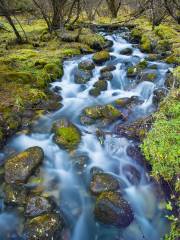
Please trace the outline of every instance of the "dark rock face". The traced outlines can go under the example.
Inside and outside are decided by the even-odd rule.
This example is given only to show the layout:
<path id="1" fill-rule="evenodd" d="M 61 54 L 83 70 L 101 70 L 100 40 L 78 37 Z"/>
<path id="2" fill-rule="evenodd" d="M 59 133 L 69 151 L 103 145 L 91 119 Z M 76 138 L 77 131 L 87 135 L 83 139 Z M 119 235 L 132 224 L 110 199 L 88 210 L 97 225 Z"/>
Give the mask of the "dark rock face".
<path id="1" fill-rule="evenodd" d="M 93 62 L 89 60 L 85 60 L 85 61 L 80 62 L 78 66 L 78 68 L 85 71 L 89 71 L 94 69 L 95 67 L 94 63 Z"/>
<path id="2" fill-rule="evenodd" d="M 111 191 L 115 191 L 119 189 L 120 185 L 119 181 L 112 175 L 107 173 L 98 173 L 93 175 L 90 185 L 90 189 L 92 193 L 92 194 L 97 195 L 102 193 L 103 192 Z"/>
<path id="3" fill-rule="evenodd" d="M 11 205 L 17 205 L 22 206 L 26 204 L 26 201 L 27 193 L 26 189 L 21 186 L 12 185 L 8 184 L 6 184 L 4 188 L 4 199 L 6 204 Z"/>
<path id="4" fill-rule="evenodd" d="M 124 48 L 126 49 L 122 49 L 120 52 L 121 55 L 131 55 L 133 52 L 134 51 L 130 48 Z"/>
<path id="5" fill-rule="evenodd" d="M 113 41 L 109 40 L 107 40 L 104 46 L 104 49 L 108 48 L 108 49 L 112 47 L 113 45 Z"/>
<path id="6" fill-rule="evenodd" d="M 90 171 L 90 173 L 92 177 L 97 174 L 105 172 L 100 168 L 98 167 L 92 167 Z"/>
<path id="7" fill-rule="evenodd" d="M 25 226 L 24 235 L 25 239 L 32 240 L 48 240 L 53 239 L 57 240 L 60 239 L 60 232 L 62 231 L 63 227 L 63 221 L 62 217 L 56 214 L 46 214 L 39 216 L 32 219 L 28 220 Z"/>
<path id="8" fill-rule="evenodd" d="M 113 79 L 113 74 L 110 72 L 104 72 L 100 75 L 99 80 L 109 81 Z"/>
<path id="9" fill-rule="evenodd" d="M 118 124 L 120 125 L 117 125 L 115 130 L 116 134 L 120 135 L 121 136 L 126 137 L 130 139 L 135 139 L 141 141 L 145 138 L 147 133 L 151 126 L 152 122 L 152 116 L 150 116 L 143 119 L 138 120 L 135 122 L 124 125 Z"/>
<path id="10" fill-rule="evenodd" d="M 116 66 L 114 65 L 109 65 L 105 67 L 100 70 L 101 73 L 114 71 L 116 68 Z"/>
<path id="11" fill-rule="evenodd" d="M 140 172 L 133 166 L 129 164 L 124 166 L 123 166 L 122 170 L 123 174 L 124 174 L 131 184 L 136 185 L 138 185 L 140 183 L 141 177 Z"/>
<path id="12" fill-rule="evenodd" d="M 92 77 L 92 72 L 90 71 L 83 71 L 78 69 L 75 73 L 74 75 L 74 79 L 75 83 L 80 84 L 86 84 Z"/>
<path id="13" fill-rule="evenodd" d="M 115 192 L 105 192 L 100 195 L 96 202 L 94 213 L 97 220 L 102 223 L 115 226 L 118 227 L 126 227 L 133 221 L 134 217 L 133 212 L 130 206 L 126 200 L 122 198 L 122 197 L 119 193 Z"/>
<path id="14" fill-rule="evenodd" d="M 153 93 L 154 93 L 153 99 L 153 103 L 156 104 L 156 105 L 164 99 L 168 92 L 165 88 L 158 88 L 160 89 L 155 89 Z"/>
<path id="15" fill-rule="evenodd" d="M 48 199 L 44 198 L 45 197 L 36 196 L 34 197 L 29 198 L 27 203 L 26 210 L 26 215 L 29 217 L 34 217 L 50 212 L 52 209 L 52 207 Z"/>
<path id="16" fill-rule="evenodd" d="M 25 183 L 30 176 L 31 176 L 33 172 L 43 160 L 44 156 L 43 150 L 39 147 L 31 147 L 25 151 L 20 153 L 15 156 L 11 157 L 5 161 L 5 180 L 6 182 L 11 184 L 15 183 L 18 184 Z"/>

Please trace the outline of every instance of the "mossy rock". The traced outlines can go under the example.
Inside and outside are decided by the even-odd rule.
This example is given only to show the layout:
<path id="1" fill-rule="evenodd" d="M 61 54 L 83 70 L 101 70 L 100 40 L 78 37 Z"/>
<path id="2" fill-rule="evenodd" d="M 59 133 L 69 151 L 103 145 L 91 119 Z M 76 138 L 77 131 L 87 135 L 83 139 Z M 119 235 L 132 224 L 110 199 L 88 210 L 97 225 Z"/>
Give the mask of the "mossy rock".
<path id="1" fill-rule="evenodd" d="M 62 77 L 63 73 L 62 67 L 57 65 L 58 64 L 52 63 L 48 63 L 50 64 L 46 64 L 44 67 L 44 70 L 47 74 L 48 72 L 48 74 L 52 80 L 54 80 L 58 78 Z"/>
<path id="2" fill-rule="evenodd" d="M 6 182 L 11 184 L 15 183 L 18 184 L 25 183 L 32 174 L 33 172 L 39 165 L 42 161 L 44 157 L 44 155 L 43 150 L 39 147 L 32 147 L 14 156 L 8 158 L 5 163 L 5 180 Z"/>
<path id="3" fill-rule="evenodd" d="M 15 205 L 24 206 L 26 204 L 27 196 L 27 192 L 25 188 L 21 186 L 12 185 L 8 184 L 6 184 L 4 188 L 4 199 L 6 204 L 11 205 Z"/>
<path id="4" fill-rule="evenodd" d="M 75 71 L 74 78 L 75 83 L 80 84 L 86 84 L 92 77 L 92 71 L 83 71 L 78 69 Z"/>
<path id="5" fill-rule="evenodd" d="M 134 66 L 132 67 L 128 67 L 127 72 L 127 77 L 136 77 L 137 76 L 139 72 L 137 68 Z"/>
<path id="6" fill-rule="evenodd" d="M 89 71 L 93 70 L 95 67 L 94 63 L 93 62 L 89 60 L 85 60 L 85 61 L 80 62 L 78 66 L 78 67 L 80 70 Z"/>
<path id="7" fill-rule="evenodd" d="M 83 30 L 79 37 L 79 41 L 82 43 L 89 45 L 92 49 L 98 50 L 102 50 L 104 47 L 106 43 L 105 38 L 102 36 L 98 34 L 95 34 L 91 32 L 83 32 Z"/>
<path id="8" fill-rule="evenodd" d="M 54 141 L 55 141 L 57 145 L 64 149 L 71 151 L 76 149 L 78 146 L 81 140 L 81 135 L 79 130 L 76 126 L 71 123 L 66 119 L 60 119 L 60 120 L 56 122 L 53 126 L 53 132 L 55 133 L 54 137 Z"/>
<path id="9" fill-rule="evenodd" d="M 100 89 L 95 87 L 96 88 L 92 88 L 89 92 L 90 95 L 96 97 L 100 95 L 101 93 Z"/>
<path id="10" fill-rule="evenodd" d="M 48 64 L 48 61 L 45 59 L 38 59 L 40 60 L 36 60 L 34 64 L 34 66 L 38 68 L 39 69 L 45 68 L 43 67 Z"/>
<path id="11" fill-rule="evenodd" d="M 152 44 L 150 39 L 149 36 L 148 36 L 144 34 L 145 35 L 142 35 L 140 47 L 143 52 L 151 53 L 152 51 Z"/>
<path id="12" fill-rule="evenodd" d="M 100 195 L 96 201 L 96 203 L 94 211 L 95 216 L 98 221 L 104 224 L 110 225 L 118 227 L 125 227 L 129 226 L 134 219 L 134 215 L 131 207 L 129 204 L 119 193 L 110 191 L 109 192 L 105 192 Z"/>
<path id="13" fill-rule="evenodd" d="M 111 72 L 107 71 L 103 72 L 102 72 L 99 78 L 99 80 L 110 81 L 113 79 L 113 74 Z"/>
<path id="14" fill-rule="evenodd" d="M 86 116 L 84 117 L 89 118 L 95 121 L 98 120 L 100 120 L 110 122 L 122 117 L 122 113 L 116 108 L 113 105 L 110 104 L 102 106 L 100 105 L 92 107 L 85 108 L 83 112 L 83 116 Z M 81 119 L 82 121 L 82 116 Z"/>
<path id="15" fill-rule="evenodd" d="M 108 51 L 102 51 L 95 53 L 93 56 L 93 61 L 97 64 L 101 64 L 109 60 L 110 59 L 110 55 Z"/>
<path id="16" fill-rule="evenodd" d="M 136 28 L 134 28 L 131 32 L 131 38 L 136 41 L 140 41 L 140 40 L 142 36 L 142 31 L 140 29 Z"/>
<path id="17" fill-rule="evenodd" d="M 176 64 L 180 63 L 180 56 L 179 58 L 175 55 L 173 54 L 169 56 L 165 59 L 166 63 L 171 64 Z"/>
<path id="18" fill-rule="evenodd" d="M 98 80 L 93 86 L 101 91 L 103 91 L 107 90 L 107 86 L 108 86 L 107 82 L 103 80 Z"/>
<path id="19" fill-rule="evenodd" d="M 148 67 L 148 62 L 146 60 L 142 60 L 144 61 L 141 61 L 136 65 L 138 69 L 144 69 Z"/>
<path id="20" fill-rule="evenodd" d="M 0 70 L 0 83 L 7 82 L 13 82 L 25 84 L 31 84 L 35 83 L 35 80 L 32 74 L 28 72 L 16 72 L 12 71 L 8 72 L 1 72 Z"/>
<path id="21" fill-rule="evenodd" d="M 110 72 L 115 70 L 116 68 L 116 66 L 114 65 L 109 65 L 105 67 L 100 70 L 101 73 Z"/>
<path id="22" fill-rule="evenodd" d="M 111 191 L 115 191 L 119 190 L 120 186 L 120 184 L 118 180 L 112 175 L 107 173 L 96 173 L 98 174 L 94 174 L 91 180 L 90 186 L 90 190 L 93 195 L 98 195 L 104 192 Z"/>
<path id="23" fill-rule="evenodd" d="M 60 239 L 60 234 L 62 230 L 64 225 L 63 218 L 57 214 L 45 214 L 31 219 L 26 222 L 24 231 L 24 235 L 25 239 L 34 240 L 43 240 L 56 239 L 54 240 Z"/>

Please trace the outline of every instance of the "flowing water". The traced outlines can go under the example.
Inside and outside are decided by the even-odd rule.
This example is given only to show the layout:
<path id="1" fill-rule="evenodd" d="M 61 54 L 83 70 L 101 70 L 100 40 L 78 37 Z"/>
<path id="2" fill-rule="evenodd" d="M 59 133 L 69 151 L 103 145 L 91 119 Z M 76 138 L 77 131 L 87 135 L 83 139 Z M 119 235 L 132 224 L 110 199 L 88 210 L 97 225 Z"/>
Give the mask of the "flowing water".
<path id="1" fill-rule="evenodd" d="M 135 64 L 146 57 L 137 47 L 131 44 L 121 36 L 125 33 L 118 31 L 111 34 L 107 34 L 103 33 L 107 39 L 112 40 L 114 44 L 110 53 L 112 58 L 102 66 L 96 66 L 94 70 L 92 79 L 86 85 L 79 85 L 74 82 L 74 71 L 78 66 L 79 62 L 92 59 L 92 54 L 69 60 L 64 62 L 64 75 L 62 79 L 51 84 L 52 91 L 57 86 L 62 88 L 59 93 L 63 98 L 63 107 L 54 113 L 41 117 L 34 126 L 31 134 L 20 134 L 13 137 L 6 147 L 13 149 L 18 152 L 22 151 L 32 146 L 38 146 L 42 147 L 45 153 L 45 159 L 42 172 L 45 176 L 45 185 L 47 189 L 56 199 L 65 216 L 70 229 L 69 235 L 65 236 L 70 240 L 139 240 L 143 239 L 150 240 L 160 240 L 168 230 L 168 224 L 165 217 L 164 200 L 159 194 L 157 190 L 157 186 L 152 182 L 144 167 L 132 158 L 127 155 L 126 150 L 133 142 L 125 138 L 118 137 L 114 134 L 109 134 L 105 136 L 104 144 L 100 143 L 95 134 L 97 125 L 87 126 L 81 125 L 79 117 L 82 111 L 85 107 L 110 103 L 117 99 L 125 97 L 138 96 L 141 102 L 135 106 L 129 116 L 128 121 L 134 121 L 139 118 L 147 116 L 155 110 L 152 99 L 154 89 L 164 86 L 165 75 L 168 69 L 168 65 L 161 62 L 148 62 L 148 65 L 157 64 L 158 79 L 154 82 L 144 81 L 138 84 L 132 79 L 126 77 L 127 68 L 128 64 Z M 93 208 L 95 200 L 90 196 L 89 189 L 90 169 L 95 166 L 102 168 L 105 172 L 110 172 L 120 179 L 124 181 L 125 185 L 123 192 L 124 197 L 129 201 L 134 211 L 135 219 L 127 228 L 123 229 L 103 225 L 95 221 L 93 214 Z M 53 135 L 51 132 L 52 123 L 62 117 L 66 117 L 72 122 L 78 126 L 82 133 L 82 140 L 77 150 L 78 154 L 86 154 L 90 160 L 84 164 L 83 172 L 78 171 L 73 162 L 72 156 L 65 151 L 59 148 L 53 141 Z M 113 71 L 113 80 L 108 82 L 108 89 L 95 98 L 90 96 L 88 92 L 99 78 L 101 68 L 110 64 L 116 65 L 116 70 Z M 0 235 L 9 229 L 17 228 L 20 221 L 12 211 L 4 212 L 0 202 Z M 133 166 L 141 173 L 141 180 L 139 185 L 131 183 L 121 170 L 127 163 Z M 133 54 L 130 56 L 120 55 L 119 51 L 127 47 L 133 48 Z M 109 131 L 114 129 L 114 124 L 102 130 Z M 2 151 L 0 157 L 6 156 Z M 9 222 L 13 223 L 9 226 Z"/>

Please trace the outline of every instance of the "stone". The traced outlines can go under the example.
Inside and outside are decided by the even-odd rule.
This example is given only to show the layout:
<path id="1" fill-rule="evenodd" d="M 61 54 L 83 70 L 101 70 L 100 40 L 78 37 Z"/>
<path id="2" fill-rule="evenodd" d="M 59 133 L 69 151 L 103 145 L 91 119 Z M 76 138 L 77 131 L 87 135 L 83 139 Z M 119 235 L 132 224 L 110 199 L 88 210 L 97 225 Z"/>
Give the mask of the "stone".
<path id="1" fill-rule="evenodd" d="M 98 52 L 93 55 L 93 61 L 97 64 L 101 64 L 109 60 L 110 59 L 110 55 L 109 52 L 104 50 L 105 51 L 102 51 Z"/>
<path id="2" fill-rule="evenodd" d="M 116 68 L 116 66 L 114 65 L 109 65 L 105 67 L 100 70 L 101 73 L 114 71 Z"/>
<path id="3" fill-rule="evenodd" d="M 92 77 L 92 72 L 90 71 L 83 71 L 78 69 L 78 71 L 77 69 L 74 75 L 74 79 L 75 83 L 80 84 L 86 84 Z"/>
<path id="4" fill-rule="evenodd" d="M 33 172 L 39 165 L 43 160 L 44 156 L 43 150 L 39 147 L 35 147 L 37 146 L 29 148 L 28 149 L 14 156 L 8 158 L 5 163 L 5 181 L 12 184 L 14 183 L 18 184 L 25 183 L 32 174 Z"/>
<path id="5" fill-rule="evenodd" d="M 95 66 L 93 62 L 89 60 L 84 60 L 86 61 L 83 61 L 78 64 L 78 68 L 81 70 L 88 71 L 92 70 L 96 67 Z"/>
<path id="6" fill-rule="evenodd" d="M 122 172 L 126 178 L 127 178 L 130 183 L 134 185 L 138 185 L 140 183 L 141 177 L 140 172 L 133 166 L 129 164 L 126 165 L 122 167 Z"/>
<path id="7" fill-rule="evenodd" d="M 130 225 L 130 224 L 134 219 L 134 215 L 131 207 L 129 204 L 119 193 L 109 191 L 111 192 L 105 192 L 103 193 L 97 198 L 95 207 L 94 212 L 96 219 L 100 222 L 104 224 L 110 225 L 118 227 L 126 227 Z"/>
<path id="8" fill-rule="evenodd" d="M 113 79 L 113 74 L 110 72 L 105 72 L 101 73 L 101 74 L 99 78 L 99 80 L 110 81 Z"/>
<path id="9" fill-rule="evenodd" d="M 130 48 L 124 48 L 126 49 L 122 49 L 120 52 L 121 55 L 131 55 L 133 52 L 134 51 Z"/>

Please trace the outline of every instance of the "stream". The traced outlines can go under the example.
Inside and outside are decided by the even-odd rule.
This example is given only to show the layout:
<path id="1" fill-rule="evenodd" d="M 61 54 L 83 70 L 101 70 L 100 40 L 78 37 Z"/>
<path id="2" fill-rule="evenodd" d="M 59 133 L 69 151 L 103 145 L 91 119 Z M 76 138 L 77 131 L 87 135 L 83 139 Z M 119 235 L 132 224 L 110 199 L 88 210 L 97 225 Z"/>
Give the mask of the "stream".
<path id="1" fill-rule="evenodd" d="M 140 100 L 133 108 L 128 117 L 128 122 L 132 122 L 138 119 L 148 116 L 157 109 L 153 102 L 153 93 L 155 89 L 160 88 L 164 86 L 165 76 L 170 66 L 160 61 L 156 62 L 148 61 L 148 66 L 157 65 L 157 77 L 154 82 L 146 81 L 142 81 L 138 83 L 132 78 L 127 78 L 127 67 L 137 64 L 147 56 L 139 50 L 138 45 L 132 44 L 125 40 L 124 36 L 128 35 L 128 31 L 124 30 L 111 33 L 102 33 L 106 39 L 113 41 L 113 45 L 110 52 L 111 59 L 100 66 L 96 65 L 94 69 L 92 78 L 85 84 L 76 84 L 74 81 L 74 72 L 80 62 L 92 59 L 92 54 L 74 58 L 64 61 L 64 75 L 62 79 L 52 83 L 50 87 L 52 91 L 58 87 L 62 100 L 63 107 L 57 111 L 43 116 L 34 124 L 31 134 L 20 133 L 11 138 L 7 144 L 6 148 L 13 149 L 13 151 L 20 152 L 32 146 L 39 146 L 44 150 L 45 156 L 45 160 L 42 169 L 45 181 L 44 185 L 58 203 L 65 217 L 70 229 L 63 240 L 160 240 L 169 231 L 169 224 L 166 218 L 165 203 L 164 197 L 160 194 L 157 186 L 148 174 L 146 168 L 127 154 L 127 148 L 136 143 L 124 137 L 120 137 L 115 134 L 108 134 L 104 136 L 103 144 L 96 136 L 97 125 L 82 125 L 80 121 L 80 116 L 84 108 L 92 106 L 109 104 L 118 99 L 128 97 L 137 96 Z M 127 228 L 119 228 L 102 224 L 96 221 L 93 212 L 93 207 L 96 201 L 89 192 L 90 172 L 93 167 L 98 167 L 115 176 L 119 179 L 124 182 L 123 196 L 130 204 L 134 213 L 134 220 Z M 67 118 L 80 129 L 82 135 L 81 142 L 76 152 L 80 155 L 84 155 L 88 156 L 88 162 L 83 165 L 83 170 L 77 170 L 73 162 L 73 156 L 56 145 L 53 140 L 53 135 L 51 131 L 52 124 L 62 117 Z M 89 96 L 89 91 L 100 76 L 100 70 L 104 67 L 110 65 L 115 65 L 116 69 L 112 71 L 114 80 L 108 81 L 108 86 L 106 91 L 102 91 L 98 97 Z M 6 229 L 17 228 L 19 227 L 21 220 L 13 210 L 4 211 L 0 204 L 0 237 Z M 123 173 L 122 168 L 126 165 L 132 165 L 140 174 L 140 181 L 138 185 L 130 181 L 126 174 Z M 114 127 L 121 121 L 117 121 L 105 126 L 99 126 L 105 132 L 113 132 Z M 130 56 L 119 54 L 120 50 L 127 48 L 132 48 L 133 52 Z M 7 152 L 1 152 L 0 157 L 7 157 Z M 10 239 L 20 239 L 15 237 Z M 1 237 L 2 240 L 6 239 Z"/>

